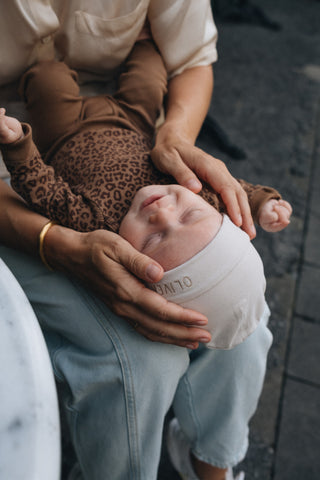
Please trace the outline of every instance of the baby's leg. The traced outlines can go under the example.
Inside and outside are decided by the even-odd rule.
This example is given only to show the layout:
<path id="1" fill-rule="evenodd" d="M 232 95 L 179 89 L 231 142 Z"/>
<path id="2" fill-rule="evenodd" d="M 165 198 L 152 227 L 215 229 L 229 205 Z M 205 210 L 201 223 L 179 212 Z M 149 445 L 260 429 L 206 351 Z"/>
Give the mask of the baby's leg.
<path id="1" fill-rule="evenodd" d="M 167 73 L 162 59 L 153 42 L 149 40 L 144 40 L 136 43 L 126 63 L 126 71 L 121 74 L 119 81 L 119 87 L 115 97 L 124 108 L 130 110 L 130 115 L 142 130 L 148 133 L 153 132 L 155 123 L 159 115 L 163 103 L 163 99 L 167 88 Z"/>
<path id="2" fill-rule="evenodd" d="M 78 125 L 82 107 L 82 99 L 79 95 L 79 88 L 76 82 L 77 76 L 75 72 L 71 70 L 62 62 L 57 62 L 40 62 L 29 69 L 23 76 L 20 85 L 20 93 L 26 103 L 27 109 L 30 116 L 30 122 L 33 129 L 33 138 L 41 153 L 46 153 L 53 143 L 70 130 L 74 130 Z"/>

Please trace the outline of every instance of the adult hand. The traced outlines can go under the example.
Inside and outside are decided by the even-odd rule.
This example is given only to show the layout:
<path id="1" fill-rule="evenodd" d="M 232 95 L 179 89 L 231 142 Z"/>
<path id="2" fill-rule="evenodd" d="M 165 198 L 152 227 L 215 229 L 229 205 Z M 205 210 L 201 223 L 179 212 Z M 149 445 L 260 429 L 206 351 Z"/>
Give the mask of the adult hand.
<path id="1" fill-rule="evenodd" d="M 155 147 L 151 153 L 152 161 L 159 170 L 174 177 L 178 183 L 197 193 L 201 190 L 202 185 L 199 179 L 203 180 L 211 186 L 221 197 L 226 206 L 228 214 L 233 222 L 247 233 L 251 239 L 255 237 L 256 233 L 248 201 L 247 195 L 237 180 L 232 176 L 223 162 L 211 156 L 192 144 L 188 139 L 178 135 L 176 126 L 167 123 L 162 126 L 158 133 Z"/>
<path id="2" fill-rule="evenodd" d="M 198 347 L 199 342 L 210 341 L 210 334 L 197 326 L 207 324 L 207 318 L 201 314 L 167 301 L 163 297 L 147 288 L 141 281 L 160 281 L 164 272 L 159 264 L 137 251 L 126 241 L 118 235 L 104 230 L 99 230 L 87 233 L 81 233 L 56 225 L 47 232 L 44 248 L 47 261 L 56 269 L 76 276 L 83 284 L 88 286 L 115 313 L 125 319 L 140 333 L 150 340 L 176 345 L 193 349 Z"/>

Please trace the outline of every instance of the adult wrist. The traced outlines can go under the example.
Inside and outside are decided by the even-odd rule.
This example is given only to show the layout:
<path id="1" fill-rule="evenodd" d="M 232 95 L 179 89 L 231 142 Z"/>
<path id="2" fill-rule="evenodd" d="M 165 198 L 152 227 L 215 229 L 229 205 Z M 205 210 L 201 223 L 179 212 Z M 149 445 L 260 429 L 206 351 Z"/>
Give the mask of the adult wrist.
<path id="1" fill-rule="evenodd" d="M 46 256 L 44 252 L 44 249 L 45 239 L 48 232 L 56 223 L 55 222 L 50 220 L 43 226 L 40 232 L 39 236 L 38 247 L 39 255 L 41 259 L 43 264 L 50 270 L 54 269 L 48 264 Z"/>
<path id="2" fill-rule="evenodd" d="M 46 234 L 43 244 L 43 253 L 46 261 L 53 270 L 67 272 L 72 271 L 72 266 L 75 262 L 77 247 L 77 238 L 80 233 L 66 227 L 57 224 L 53 224 Z"/>
<path id="3" fill-rule="evenodd" d="M 160 144 L 171 144 L 183 142 L 189 143 L 190 145 L 194 145 L 196 139 L 189 133 L 187 128 L 184 122 L 176 120 L 166 120 L 161 126 L 158 131 L 156 138 L 156 146 Z"/>

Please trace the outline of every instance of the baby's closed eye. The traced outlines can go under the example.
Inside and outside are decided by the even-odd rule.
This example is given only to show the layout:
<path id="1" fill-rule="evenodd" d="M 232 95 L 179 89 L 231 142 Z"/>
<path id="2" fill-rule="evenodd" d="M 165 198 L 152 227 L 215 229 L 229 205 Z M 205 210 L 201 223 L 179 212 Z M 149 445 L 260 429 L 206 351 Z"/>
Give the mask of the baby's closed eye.
<path id="1" fill-rule="evenodd" d="M 201 209 L 195 208 L 189 208 L 191 209 L 187 209 L 181 216 L 179 220 L 181 224 L 182 223 L 187 223 L 191 221 L 195 220 L 199 217 L 201 213 Z"/>
<path id="2" fill-rule="evenodd" d="M 141 252 L 145 252 L 148 249 L 160 243 L 163 237 L 163 232 L 154 232 L 146 237 L 144 240 L 141 250 Z"/>

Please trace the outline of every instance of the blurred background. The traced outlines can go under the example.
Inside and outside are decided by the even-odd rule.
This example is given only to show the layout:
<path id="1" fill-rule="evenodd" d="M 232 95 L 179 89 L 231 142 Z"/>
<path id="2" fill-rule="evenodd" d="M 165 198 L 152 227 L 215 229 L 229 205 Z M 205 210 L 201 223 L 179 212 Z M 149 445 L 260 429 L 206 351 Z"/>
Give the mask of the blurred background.
<path id="1" fill-rule="evenodd" d="M 209 115 L 198 140 L 199 146 L 224 161 L 234 176 L 256 183 L 274 186 L 293 206 L 292 222 L 286 230 L 277 234 L 268 234 L 259 229 L 254 244 L 263 258 L 267 280 L 267 299 L 272 312 L 270 326 L 274 336 L 274 343 L 270 352 L 266 380 L 258 410 L 251 423 L 251 442 L 247 458 L 240 467 L 246 472 L 246 480 L 319 480 L 320 474 L 320 213 L 320 0 L 251 0 L 215 0 L 212 5 L 219 36 L 218 45 L 219 61 L 214 65 L 215 87 Z M 175 480 L 179 478 L 170 465 L 164 448 L 159 480 Z"/>

